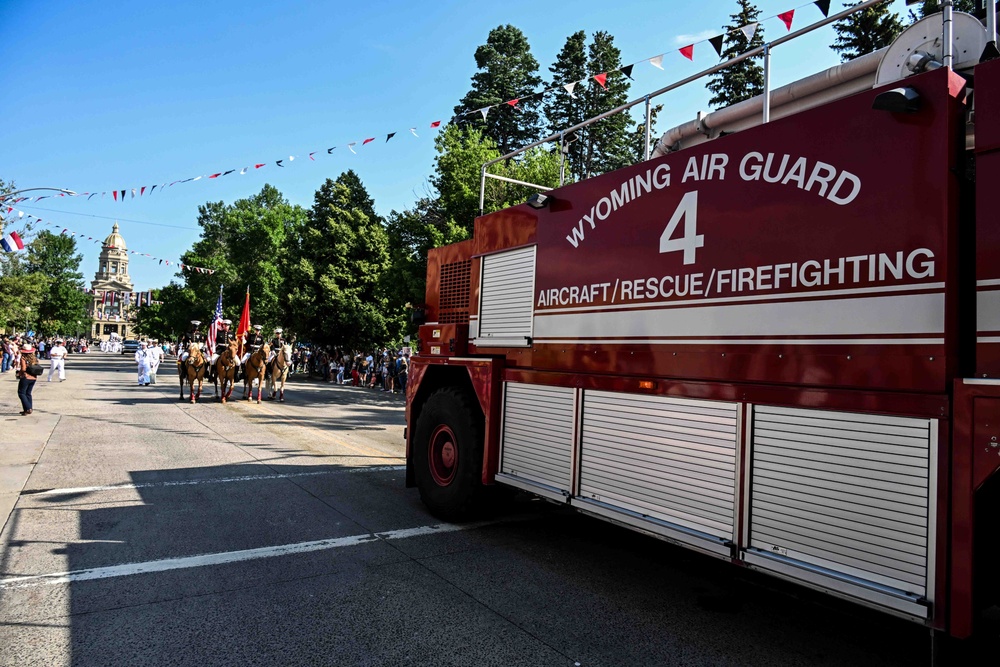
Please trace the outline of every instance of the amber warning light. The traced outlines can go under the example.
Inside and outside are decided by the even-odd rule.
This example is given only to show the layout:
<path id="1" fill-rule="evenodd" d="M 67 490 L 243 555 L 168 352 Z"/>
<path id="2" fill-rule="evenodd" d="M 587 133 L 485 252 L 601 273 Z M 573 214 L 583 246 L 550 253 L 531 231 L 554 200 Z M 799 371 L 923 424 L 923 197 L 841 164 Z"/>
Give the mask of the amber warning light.
<path id="1" fill-rule="evenodd" d="M 655 382 L 648 380 L 639 381 L 639 388 L 644 389 L 655 389 Z"/>

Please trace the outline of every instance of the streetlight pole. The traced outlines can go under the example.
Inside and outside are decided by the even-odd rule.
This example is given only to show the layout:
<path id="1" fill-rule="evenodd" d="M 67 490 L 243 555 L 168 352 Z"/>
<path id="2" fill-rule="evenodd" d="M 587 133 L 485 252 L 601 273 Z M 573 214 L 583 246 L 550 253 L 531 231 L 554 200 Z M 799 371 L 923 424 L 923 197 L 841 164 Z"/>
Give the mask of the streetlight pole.
<path id="1" fill-rule="evenodd" d="M 71 190 L 61 188 L 45 187 L 37 187 L 35 188 L 29 188 L 17 190 L 7 193 L 0 193 L 0 201 L 5 201 L 25 192 L 36 191 L 55 191 L 75 196 L 77 193 Z"/>

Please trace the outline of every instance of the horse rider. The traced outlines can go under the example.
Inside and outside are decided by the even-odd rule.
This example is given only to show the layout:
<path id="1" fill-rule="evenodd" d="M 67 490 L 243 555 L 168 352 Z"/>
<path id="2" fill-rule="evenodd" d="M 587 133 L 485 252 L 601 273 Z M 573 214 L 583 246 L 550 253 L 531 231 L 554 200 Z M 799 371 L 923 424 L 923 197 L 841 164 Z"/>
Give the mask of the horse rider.
<path id="1" fill-rule="evenodd" d="M 182 363 L 189 357 L 189 348 L 192 343 L 197 343 L 202 344 L 206 341 L 205 336 L 199 329 L 201 322 L 197 320 L 191 320 L 192 329 L 184 334 L 180 342 L 180 346 L 183 351 L 178 361 Z"/>
<path id="2" fill-rule="evenodd" d="M 230 329 L 232 321 L 228 319 L 223 319 L 219 329 L 216 334 L 216 347 L 211 357 L 209 367 L 210 371 L 210 379 L 214 379 L 215 364 L 219 357 L 228 347 L 230 342 L 236 340 L 236 336 Z M 236 357 L 236 364 L 239 365 L 240 360 Z"/>
<path id="3" fill-rule="evenodd" d="M 258 324 L 252 326 L 254 331 L 252 333 L 248 332 L 246 339 L 246 350 L 241 361 L 244 365 L 246 363 L 252 353 L 256 352 L 265 344 L 265 340 L 261 332 L 263 327 L 262 325 Z"/>
<path id="4" fill-rule="evenodd" d="M 282 335 L 283 330 L 280 326 L 274 329 L 275 336 L 270 343 L 271 350 L 267 362 L 270 364 L 276 357 L 278 352 L 286 343 L 286 342 Z"/>

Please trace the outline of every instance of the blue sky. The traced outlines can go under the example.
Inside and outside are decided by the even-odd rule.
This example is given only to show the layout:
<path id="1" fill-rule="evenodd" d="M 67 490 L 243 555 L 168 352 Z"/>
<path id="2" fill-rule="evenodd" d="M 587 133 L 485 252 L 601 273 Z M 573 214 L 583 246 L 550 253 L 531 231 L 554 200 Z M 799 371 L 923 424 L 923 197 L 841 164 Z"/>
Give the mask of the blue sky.
<path id="1" fill-rule="evenodd" d="M 448 119 L 475 71 L 474 52 L 496 25 L 511 23 L 525 32 L 544 76 L 568 35 L 578 30 L 611 32 L 626 64 L 667 51 L 663 72 L 643 62 L 634 69 L 633 98 L 717 63 L 712 46 L 699 43 L 692 63 L 675 52 L 680 45 L 718 33 L 736 7 L 736 0 L 591 1 L 506 0 L 502 2 L 373 2 L 226 0 L 158 3 L 64 0 L 1 0 L 0 9 L 0 86 L 7 99 L 0 112 L 0 177 L 21 187 L 61 187 L 81 192 L 136 188 L 267 162 L 268 166 L 247 174 L 176 185 L 164 192 L 115 203 L 110 197 L 46 199 L 22 210 L 80 233 L 104 239 L 116 219 L 130 249 L 174 261 L 198 239 L 197 206 L 207 201 L 231 201 L 257 193 L 266 182 L 276 186 L 290 201 L 308 207 L 322 180 L 353 168 L 365 183 L 381 214 L 406 208 L 427 191 L 434 155 L 430 122 Z M 832 29 L 826 28 L 774 51 L 772 83 L 778 86 L 837 63 Z M 661 132 L 709 108 L 703 82 L 658 98 L 666 107 L 657 128 Z M 175 277 L 173 268 L 133 255 L 129 269 L 137 290 L 161 287 Z M 820 10 L 802 0 L 758 0 L 763 17 L 797 8 L 794 29 L 821 19 Z M 99 246 L 83 240 L 84 274 L 88 282 L 96 271 Z M 762 24 L 767 38 L 786 33 L 784 24 L 774 18 Z M 293 155 L 298 158 L 282 170 L 273 161 Z M 904 13 L 903 0 L 893 0 L 894 10 Z M 344 146 L 357 140 L 356 156 Z M 371 145 L 359 146 L 366 137 L 377 137 Z M 313 162 L 307 154 L 322 149 Z M 386 145 L 387 133 L 399 133 Z"/>

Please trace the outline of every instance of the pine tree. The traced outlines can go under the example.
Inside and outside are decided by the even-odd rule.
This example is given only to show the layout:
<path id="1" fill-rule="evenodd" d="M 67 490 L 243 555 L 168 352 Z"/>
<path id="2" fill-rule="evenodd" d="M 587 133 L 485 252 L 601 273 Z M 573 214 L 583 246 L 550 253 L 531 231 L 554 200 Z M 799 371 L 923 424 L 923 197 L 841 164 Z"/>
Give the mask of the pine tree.
<path id="1" fill-rule="evenodd" d="M 581 31 L 570 36 L 554 64 L 549 68 L 555 85 L 570 83 L 586 79 L 586 83 L 575 88 L 572 96 L 564 90 L 555 91 L 546 109 L 551 132 L 557 132 L 594 117 L 627 102 L 630 82 L 620 71 L 621 61 L 620 50 L 614 46 L 614 37 L 605 32 L 596 32 L 584 56 L 585 33 Z M 566 137 L 567 159 L 567 172 L 577 180 L 623 167 L 632 163 L 630 139 L 631 117 L 623 112 L 581 129 Z M 592 76 L 606 73 L 605 86 L 601 86 Z"/>
<path id="2" fill-rule="evenodd" d="M 714 95 L 708 103 L 716 108 L 723 108 L 763 93 L 763 67 L 752 59 L 745 59 L 713 75 L 707 87 Z M 758 24 L 752 38 L 748 40 L 741 28 L 757 23 L 760 16 L 760 10 L 749 0 L 737 0 L 738 12 L 730 16 L 731 23 L 723 28 L 725 46 L 720 60 L 724 61 L 764 44 L 763 26 Z"/>
<path id="3" fill-rule="evenodd" d="M 924 0 L 915 10 L 911 9 L 909 13 L 911 22 L 913 22 L 930 15 L 942 11 L 942 7 L 939 4 L 939 0 Z M 954 10 L 974 14 L 975 12 L 975 0 L 954 0 Z"/>
<path id="4" fill-rule="evenodd" d="M 891 12 L 889 3 L 881 3 L 857 12 L 833 25 L 838 37 L 830 49 L 839 52 L 843 63 L 887 46 L 903 31 L 903 26 L 899 14 Z M 861 2 L 848 3 L 845 7 L 853 7 Z"/>
<path id="5" fill-rule="evenodd" d="M 585 101 L 580 96 L 585 91 L 585 86 L 574 86 L 571 93 L 562 88 L 548 95 L 545 108 L 549 132 L 554 134 L 573 126 L 585 120 L 587 111 Z M 584 80 L 587 76 L 586 33 L 581 30 L 568 37 L 556 60 L 549 68 L 553 86 L 563 86 Z M 583 171 L 583 142 L 578 141 L 580 134 L 565 138 L 567 173 L 578 179 Z"/>
<path id="6" fill-rule="evenodd" d="M 540 117 L 538 111 L 541 101 L 540 97 L 527 98 L 512 108 L 503 103 L 535 91 L 543 81 L 538 75 L 538 61 L 532 56 L 527 39 L 519 29 L 509 24 L 491 30 L 486 43 L 476 50 L 475 59 L 479 71 L 472 76 L 472 88 L 463 98 L 455 110 L 456 115 L 466 113 L 457 118 L 458 124 L 484 128 L 484 134 L 495 142 L 503 155 L 537 139 L 540 131 Z M 494 105 L 503 105 L 490 110 L 485 120 L 477 110 Z"/>

